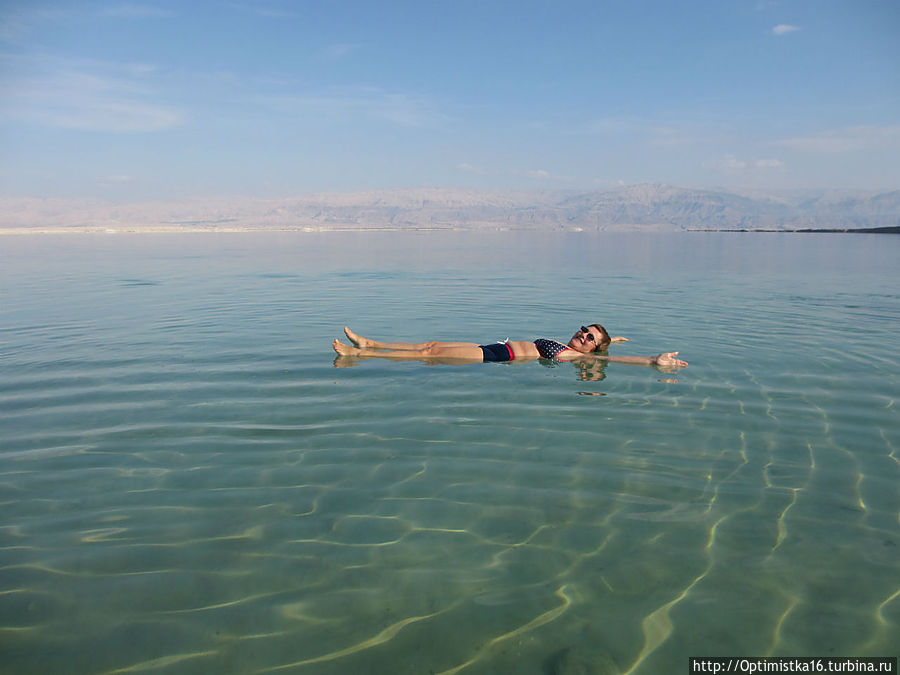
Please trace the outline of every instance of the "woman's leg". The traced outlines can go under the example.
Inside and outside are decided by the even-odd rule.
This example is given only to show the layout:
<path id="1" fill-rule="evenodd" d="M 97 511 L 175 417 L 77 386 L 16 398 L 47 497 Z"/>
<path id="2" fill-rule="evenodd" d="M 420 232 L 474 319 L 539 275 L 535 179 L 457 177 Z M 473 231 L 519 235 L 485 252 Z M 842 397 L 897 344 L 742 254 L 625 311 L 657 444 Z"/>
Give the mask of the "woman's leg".
<path id="1" fill-rule="evenodd" d="M 405 360 L 429 360 L 463 362 L 483 362 L 483 350 L 475 343 L 450 343 L 438 342 L 422 343 L 421 348 L 405 349 L 365 348 L 347 346 L 336 339 L 332 343 L 335 351 L 341 356 L 354 356 L 366 358 L 387 358 Z M 414 347 L 417 345 L 408 345 Z"/>
<path id="2" fill-rule="evenodd" d="M 466 342 L 454 342 L 432 341 L 417 343 L 395 342 L 382 342 L 363 337 L 350 330 L 349 327 L 345 327 L 344 331 L 348 339 L 358 348 L 365 350 L 420 351 L 438 346 L 449 347 L 477 347 L 478 343 Z"/>

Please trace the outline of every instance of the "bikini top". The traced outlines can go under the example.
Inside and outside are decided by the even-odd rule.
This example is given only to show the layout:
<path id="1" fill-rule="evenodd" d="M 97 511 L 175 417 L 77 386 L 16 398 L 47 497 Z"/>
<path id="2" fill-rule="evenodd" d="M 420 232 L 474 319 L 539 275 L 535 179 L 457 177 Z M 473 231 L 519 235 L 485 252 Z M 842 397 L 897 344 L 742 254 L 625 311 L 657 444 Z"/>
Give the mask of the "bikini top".
<path id="1" fill-rule="evenodd" d="M 547 359 L 554 359 L 563 351 L 570 349 L 568 346 L 557 341 L 540 338 L 533 341 L 541 357 Z"/>

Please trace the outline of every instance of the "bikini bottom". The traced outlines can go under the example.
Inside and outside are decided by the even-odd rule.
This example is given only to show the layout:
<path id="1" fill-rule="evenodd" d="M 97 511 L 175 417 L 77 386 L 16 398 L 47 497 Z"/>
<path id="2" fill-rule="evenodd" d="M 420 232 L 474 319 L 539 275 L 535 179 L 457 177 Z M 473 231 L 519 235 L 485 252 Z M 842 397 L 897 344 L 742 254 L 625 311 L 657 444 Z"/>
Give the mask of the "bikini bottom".
<path id="1" fill-rule="evenodd" d="M 505 362 L 514 360 L 514 354 L 512 348 L 506 343 L 495 343 L 493 344 L 480 346 L 483 352 L 483 362 Z"/>

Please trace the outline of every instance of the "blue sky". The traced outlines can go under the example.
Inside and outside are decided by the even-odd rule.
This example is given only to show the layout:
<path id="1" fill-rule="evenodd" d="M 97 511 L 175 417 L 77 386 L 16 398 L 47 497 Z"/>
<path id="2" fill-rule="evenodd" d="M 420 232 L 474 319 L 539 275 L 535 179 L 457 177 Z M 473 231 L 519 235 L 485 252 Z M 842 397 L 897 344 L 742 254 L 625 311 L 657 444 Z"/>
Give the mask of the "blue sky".
<path id="1" fill-rule="evenodd" d="M 900 2 L 889 0 L 534 1 L 227 1 L 65 2 L 0 0 L 0 195 L 135 200 L 224 195 L 287 196 L 312 192 L 416 187 L 598 189 L 651 181 L 691 187 L 900 189 Z"/>

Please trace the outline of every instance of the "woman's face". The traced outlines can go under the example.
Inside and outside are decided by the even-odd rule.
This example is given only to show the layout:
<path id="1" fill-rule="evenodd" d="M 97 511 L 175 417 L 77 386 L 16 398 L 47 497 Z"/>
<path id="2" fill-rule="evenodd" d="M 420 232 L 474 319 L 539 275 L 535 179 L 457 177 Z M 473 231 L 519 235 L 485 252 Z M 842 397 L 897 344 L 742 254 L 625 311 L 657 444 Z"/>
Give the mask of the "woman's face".
<path id="1" fill-rule="evenodd" d="M 580 330 L 574 334 L 568 345 L 570 348 L 583 353 L 593 352 L 602 337 L 599 330 L 592 326 L 590 327 L 582 326 Z"/>

